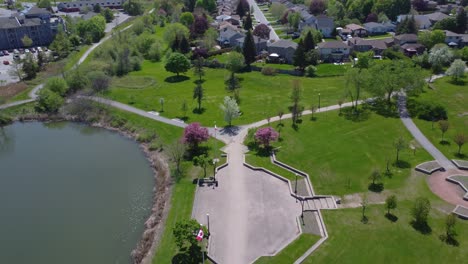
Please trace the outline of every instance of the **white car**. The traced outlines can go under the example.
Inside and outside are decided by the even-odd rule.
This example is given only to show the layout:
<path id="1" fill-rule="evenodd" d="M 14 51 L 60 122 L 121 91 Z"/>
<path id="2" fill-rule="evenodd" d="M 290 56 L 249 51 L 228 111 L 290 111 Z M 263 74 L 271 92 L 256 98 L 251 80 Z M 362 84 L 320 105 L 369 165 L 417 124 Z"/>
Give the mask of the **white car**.
<path id="1" fill-rule="evenodd" d="M 30 53 L 30 50 L 29 49 L 25 49 L 25 53 Z"/>

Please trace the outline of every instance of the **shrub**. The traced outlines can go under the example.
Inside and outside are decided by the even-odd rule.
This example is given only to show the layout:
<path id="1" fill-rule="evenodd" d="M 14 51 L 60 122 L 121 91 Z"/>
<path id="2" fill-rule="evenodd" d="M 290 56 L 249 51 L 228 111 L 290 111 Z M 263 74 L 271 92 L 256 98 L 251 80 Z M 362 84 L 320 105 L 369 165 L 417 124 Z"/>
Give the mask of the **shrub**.
<path id="1" fill-rule="evenodd" d="M 56 113 L 64 103 L 64 99 L 59 95 L 48 89 L 41 89 L 39 93 L 36 106 L 36 110 L 39 112 L 45 112 Z"/>
<path id="2" fill-rule="evenodd" d="M 446 120 L 447 118 L 447 113 L 446 109 L 442 106 L 437 104 L 426 102 L 419 102 L 413 99 L 409 99 L 407 103 L 407 107 L 409 112 L 411 116 L 416 117 L 423 120 L 429 121 L 433 121 Z"/>
<path id="3" fill-rule="evenodd" d="M 12 119 L 8 116 L 0 113 L 0 126 L 4 126 L 9 124 L 12 123 Z"/>
<path id="4" fill-rule="evenodd" d="M 271 67 L 267 66 L 265 67 L 263 67 L 261 71 L 262 74 L 268 76 L 273 76 L 277 74 L 277 70 Z"/>
<path id="5" fill-rule="evenodd" d="M 122 127 L 126 124 L 127 120 L 124 118 L 120 116 L 116 115 L 117 116 L 113 116 L 111 122 L 110 121 L 111 126 L 117 128 Z"/>
<path id="6" fill-rule="evenodd" d="M 305 76 L 308 77 L 314 77 L 316 76 L 317 68 L 314 66 L 310 65 L 305 68 Z"/>
<path id="7" fill-rule="evenodd" d="M 45 85 L 45 89 L 48 89 L 53 92 L 63 97 L 65 95 L 69 88 L 67 83 L 63 78 L 57 77 L 51 77 L 53 78 L 49 78 Z"/>
<path id="8" fill-rule="evenodd" d="M 137 141 L 142 142 L 146 142 L 146 143 L 151 141 L 156 138 L 156 136 L 155 132 L 151 131 L 143 131 L 137 135 Z"/>

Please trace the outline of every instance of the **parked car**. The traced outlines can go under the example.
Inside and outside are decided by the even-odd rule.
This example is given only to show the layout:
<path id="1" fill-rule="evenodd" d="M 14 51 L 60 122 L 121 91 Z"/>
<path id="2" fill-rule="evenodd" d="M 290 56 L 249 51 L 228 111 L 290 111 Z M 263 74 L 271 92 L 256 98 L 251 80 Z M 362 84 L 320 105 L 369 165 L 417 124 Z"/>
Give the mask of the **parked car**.
<path id="1" fill-rule="evenodd" d="M 4 52 L 3 50 L 4 55 L 7 55 L 5 56 L 9 55 L 9 53 L 6 49 Z"/>
<path id="2" fill-rule="evenodd" d="M 4 56 L 4 55 L 3 51 L 0 51 L 0 56 Z"/>
<path id="3" fill-rule="evenodd" d="M 30 50 L 29 49 L 25 49 L 25 53 L 30 53 Z"/>
<path id="4" fill-rule="evenodd" d="M 43 51 L 41 47 L 37 47 L 37 50 L 38 52 L 42 52 Z"/>
<path id="5" fill-rule="evenodd" d="M 18 49 L 14 49 L 13 52 L 15 54 L 19 54 L 19 50 Z"/>
<path id="6" fill-rule="evenodd" d="M 21 48 L 20 47 L 19 52 L 20 54 L 24 54 L 25 52 L 25 50 Z"/>
<path id="7" fill-rule="evenodd" d="M 19 54 L 15 54 L 13 58 L 15 60 L 19 60 L 20 59 L 20 55 Z"/>
<path id="8" fill-rule="evenodd" d="M 33 53 L 36 53 L 36 49 L 33 47 L 29 50 Z"/>
<path id="9" fill-rule="evenodd" d="M 7 60 L 3 61 L 4 66 L 5 65 L 9 65 L 10 64 L 9 61 L 5 61 Z"/>

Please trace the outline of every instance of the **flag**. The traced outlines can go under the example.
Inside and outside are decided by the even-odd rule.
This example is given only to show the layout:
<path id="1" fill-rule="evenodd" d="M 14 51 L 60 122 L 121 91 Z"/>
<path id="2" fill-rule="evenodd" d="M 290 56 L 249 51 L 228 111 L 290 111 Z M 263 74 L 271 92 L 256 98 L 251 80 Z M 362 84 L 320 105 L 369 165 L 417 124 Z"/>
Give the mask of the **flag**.
<path id="1" fill-rule="evenodd" d="M 201 229 L 200 229 L 196 237 L 196 238 L 198 241 L 202 241 L 204 234 L 203 230 Z"/>

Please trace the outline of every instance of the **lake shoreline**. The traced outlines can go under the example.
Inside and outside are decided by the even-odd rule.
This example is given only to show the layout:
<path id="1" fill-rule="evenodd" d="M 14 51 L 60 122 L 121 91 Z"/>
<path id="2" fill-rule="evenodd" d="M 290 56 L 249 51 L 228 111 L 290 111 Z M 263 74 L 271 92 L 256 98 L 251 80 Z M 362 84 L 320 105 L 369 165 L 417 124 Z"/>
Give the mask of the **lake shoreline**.
<path id="1" fill-rule="evenodd" d="M 160 239 L 164 229 L 164 225 L 168 215 L 170 207 L 170 200 L 172 192 L 172 180 L 170 176 L 170 170 L 165 156 L 160 152 L 156 150 L 151 150 L 148 143 L 137 141 L 138 133 L 128 131 L 122 128 L 117 128 L 110 125 L 110 123 L 102 121 L 90 123 L 83 120 L 77 117 L 60 115 L 36 114 L 35 115 L 19 116 L 13 118 L 12 122 L 59 122 L 63 121 L 79 123 L 92 127 L 102 128 L 111 131 L 116 132 L 125 137 L 134 141 L 138 144 L 153 171 L 153 175 L 155 182 L 152 190 L 153 194 L 151 211 L 144 224 L 144 229 L 142 234 L 134 249 L 129 254 L 132 264 L 147 264 L 152 263 L 152 259 L 155 253 L 156 247 Z"/>

